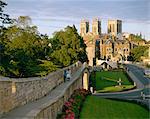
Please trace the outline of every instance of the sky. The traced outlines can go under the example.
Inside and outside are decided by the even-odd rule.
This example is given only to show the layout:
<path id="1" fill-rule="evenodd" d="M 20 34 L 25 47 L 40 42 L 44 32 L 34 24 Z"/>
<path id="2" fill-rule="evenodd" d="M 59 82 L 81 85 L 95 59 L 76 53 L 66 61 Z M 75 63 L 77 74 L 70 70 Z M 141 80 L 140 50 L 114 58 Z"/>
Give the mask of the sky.
<path id="1" fill-rule="evenodd" d="M 11 18 L 16 18 L 19 16 L 30 16 L 34 25 L 38 26 L 38 30 L 43 34 L 47 34 L 51 37 L 54 32 L 64 28 L 69 25 L 75 25 L 79 33 L 79 28 L 81 19 L 85 19 L 89 20 L 90 24 L 91 25 L 93 17 L 94 18 L 99 18 L 101 21 L 102 29 L 102 33 L 107 33 L 107 23 L 108 19 L 119 19 L 123 21 L 122 25 L 123 25 L 122 31 L 125 32 L 137 34 L 138 33 L 142 33 L 143 37 L 144 39 L 144 37 L 150 41 L 150 0 L 5 0 L 8 4 L 6 8 L 5 7 L 5 12 L 9 14 Z"/>

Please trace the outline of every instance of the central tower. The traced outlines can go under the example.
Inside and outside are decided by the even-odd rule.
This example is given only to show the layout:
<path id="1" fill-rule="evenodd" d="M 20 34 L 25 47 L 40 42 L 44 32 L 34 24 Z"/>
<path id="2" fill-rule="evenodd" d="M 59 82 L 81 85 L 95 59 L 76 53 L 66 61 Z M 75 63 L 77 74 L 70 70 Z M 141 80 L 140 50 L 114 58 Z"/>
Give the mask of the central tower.
<path id="1" fill-rule="evenodd" d="M 98 18 L 94 18 L 92 22 L 92 33 L 95 35 L 100 35 L 101 33 L 101 22 Z"/>

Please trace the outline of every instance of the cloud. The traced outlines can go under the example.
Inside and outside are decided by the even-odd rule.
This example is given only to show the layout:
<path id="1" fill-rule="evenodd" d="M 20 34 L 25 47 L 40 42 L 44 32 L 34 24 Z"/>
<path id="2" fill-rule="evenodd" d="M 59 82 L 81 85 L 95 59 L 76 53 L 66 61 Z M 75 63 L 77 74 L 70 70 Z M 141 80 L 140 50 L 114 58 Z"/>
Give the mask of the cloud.
<path id="1" fill-rule="evenodd" d="M 145 3 L 147 2 L 136 2 L 132 0 L 132 2 L 120 2 L 120 0 L 115 1 L 117 2 L 112 2 L 112 0 L 108 0 L 111 2 L 108 2 L 101 0 L 100 1 L 94 0 L 94 2 L 89 0 L 86 2 L 83 0 L 74 1 L 72 0 L 68 0 L 70 2 L 63 2 L 67 0 L 61 0 L 60 2 L 59 2 L 51 0 L 42 0 L 43 2 L 36 1 L 34 0 L 30 1 L 26 0 L 22 0 L 18 2 L 14 2 L 14 4 L 12 1 L 18 1 L 16 0 L 11 0 L 12 6 L 13 4 L 12 8 L 10 5 L 10 10 L 8 9 L 10 13 L 16 9 L 16 12 L 13 12 L 13 14 L 21 13 L 27 15 L 41 17 L 45 16 L 54 17 L 65 17 L 80 18 L 85 17 L 90 18 L 94 16 L 98 16 L 103 17 L 103 14 L 109 15 L 109 17 L 120 18 L 126 18 L 139 19 L 143 18 L 147 19 L 149 18 L 148 11 L 148 5 Z"/>
<path id="2" fill-rule="evenodd" d="M 149 0 L 97 0 L 7 0 L 8 4 L 5 11 L 13 17 L 21 16 L 26 15 L 30 16 L 35 24 L 38 25 L 39 29 L 43 29 L 44 33 L 46 30 L 44 29 L 51 28 L 47 30 L 50 31 L 48 30 L 53 30 L 52 28 L 61 28 L 68 24 L 76 24 L 78 28 L 79 26 L 80 21 L 83 17 L 90 20 L 94 17 L 98 17 L 102 19 L 102 20 L 113 19 L 121 19 L 126 23 L 130 23 L 135 24 L 140 23 L 137 25 L 144 24 L 149 24 L 150 15 L 148 15 L 149 9 L 149 4 L 150 4 Z"/>

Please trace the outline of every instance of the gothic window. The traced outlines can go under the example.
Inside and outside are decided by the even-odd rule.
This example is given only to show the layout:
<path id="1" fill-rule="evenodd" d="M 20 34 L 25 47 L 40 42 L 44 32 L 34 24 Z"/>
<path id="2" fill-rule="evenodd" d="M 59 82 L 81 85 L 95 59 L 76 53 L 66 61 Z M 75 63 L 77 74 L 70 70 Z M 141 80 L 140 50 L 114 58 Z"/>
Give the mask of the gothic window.
<path id="1" fill-rule="evenodd" d="M 88 31 L 88 26 L 86 29 L 86 34 Z"/>
<path id="2" fill-rule="evenodd" d="M 110 29 L 109 28 L 110 33 L 112 30 L 111 29 L 112 29 L 110 24 Z"/>
<path id="3" fill-rule="evenodd" d="M 119 33 L 119 24 L 117 22 L 117 33 Z"/>

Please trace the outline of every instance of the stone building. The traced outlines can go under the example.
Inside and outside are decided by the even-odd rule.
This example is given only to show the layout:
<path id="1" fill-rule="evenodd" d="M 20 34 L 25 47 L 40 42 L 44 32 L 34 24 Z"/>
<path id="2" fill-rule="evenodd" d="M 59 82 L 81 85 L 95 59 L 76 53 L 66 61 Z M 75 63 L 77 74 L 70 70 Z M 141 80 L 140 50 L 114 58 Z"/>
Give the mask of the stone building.
<path id="1" fill-rule="evenodd" d="M 111 38 L 111 37 L 104 39 L 106 38 L 101 37 L 100 40 L 100 49 L 101 59 L 109 60 L 114 61 L 127 60 L 128 56 L 130 55 L 131 47 L 131 43 L 127 40 L 123 39 L 125 40 L 123 40 L 116 38 Z"/>
<path id="2" fill-rule="evenodd" d="M 85 20 L 81 20 L 80 27 L 80 34 L 82 37 L 89 32 L 89 21 Z"/>
<path id="3" fill-rule="evenodd" d="M 108 33 L 110 33 L 112 35 L 117 36 L 117 34 L 122 33 L 122 21 L 120 20 L 108 20 Z"/>
<path id="4" fill-rule="evenodd" d="M 87 46 L 86 50 L 89 62 L 89 66 L 90 64 L 92 67 L 93 63 L 93 59 L 95 58 L 95 43 L 96 39 L 100 38 L 101 32 L 101 22 L 98 18 L 94 18 L 96 19 L 93 19 L 92 24 L 92 32 L 89 31 L 89 22 L 86 20 L 81 20 L 80 27 L 80 34 L 83 38 L 85 43 Z"/>
<path id="5" fill-rule="evenodd" d="M 98 18 L 94 18 L 96 19 L 93 19 L 92 24 L 92 33 L 95 35 L 100 35 L 101 33 L 101 22 Z"/>
<path id="6" fill-rule="evenodd" d="M 108 20 L 108 34 L 102 34 L 101 31 L 101 21 L 98 19 L 93 19 L 92 24 L 92 32 L 89 31 L 89 22 L 85 21 L 87 20 L 82 20 L 80 26 L 80 33 L 83 38 L 84 41 L 87 46 L 86 50 L 90 66 L 93 66 L 95 58 L 101 59 L 109 61 L 116 61 L 114 62 L 121 61 L 126 61 L 129 57 L 133 48 L 139 45 L 144 45 L 146 41 L 142 40 L 134 41 L 131 37 L 130 39 L 130 34 L 126 34 L 129 36 L 127 37 L 126 38 L 123 32 L 122 34 L 122 21 L 120 20 Z M 97 47 L 97 40 L 99 44 L 99 45 L 98 49 Z M 97 57 L 97 54 L 99 54 L 99 57 Z M 99 51 L 96 50 L 99 49 Z"/>
<path id="7" fill-rule="evenodd" d="M 91 66 L 93 66 L 93 60 L 95 57 L 95 40 L 100 37 L 97 35 L 95 35 L 91 32 L 87 33 L 83 38 L 85 43 L 87 47 L 86 48 L 87 55 L 88 57 L 90 67 Z"/>

